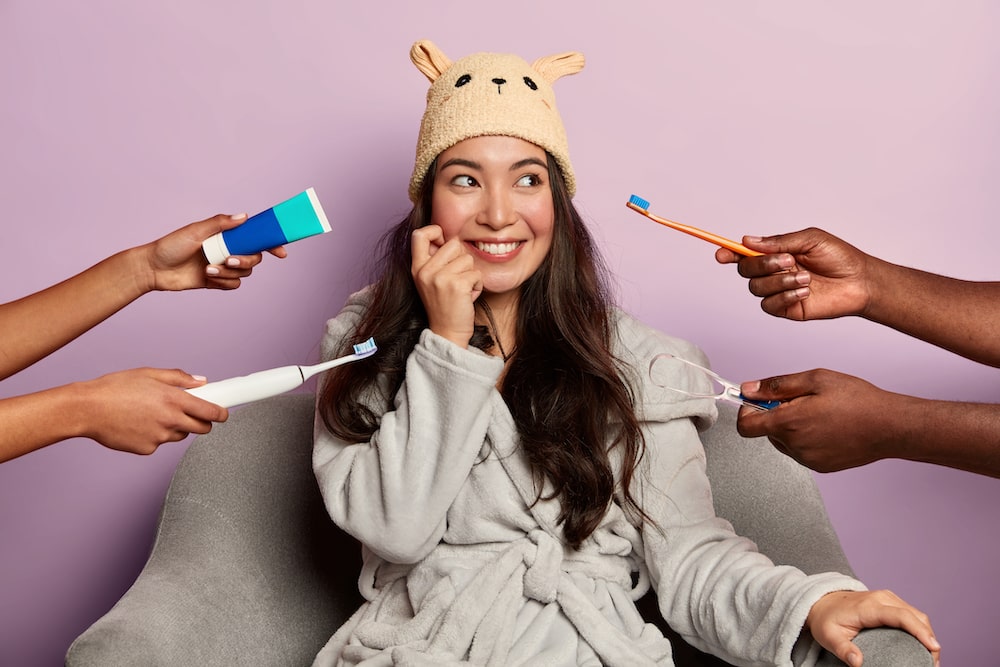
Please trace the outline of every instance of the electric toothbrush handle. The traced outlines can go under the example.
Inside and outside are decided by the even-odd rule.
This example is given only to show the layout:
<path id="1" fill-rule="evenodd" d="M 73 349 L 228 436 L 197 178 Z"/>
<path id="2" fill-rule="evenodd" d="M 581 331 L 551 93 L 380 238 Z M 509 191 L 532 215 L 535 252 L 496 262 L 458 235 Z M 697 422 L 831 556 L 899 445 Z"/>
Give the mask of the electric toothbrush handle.
<path id="1" fill-rule="evenodd" d="M 302 370 L 297 366 L 286 366 L 257 372 L 210 383 L 186 390 L 191 394 L 208 401 L 227 408 L 271 397 L 294 389 L 304 383 Z"/>

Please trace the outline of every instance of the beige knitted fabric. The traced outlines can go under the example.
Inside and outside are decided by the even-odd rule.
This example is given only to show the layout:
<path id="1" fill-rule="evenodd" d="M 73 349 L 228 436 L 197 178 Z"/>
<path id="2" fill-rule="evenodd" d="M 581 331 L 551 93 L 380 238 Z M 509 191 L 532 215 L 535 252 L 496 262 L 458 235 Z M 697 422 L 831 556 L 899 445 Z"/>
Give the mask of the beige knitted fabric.
<path id="1" fill-rule="evenodd" d="M 577 52 L 568 52 L 540 58 L 530 65 L 520 57 L 510 54 L 476 53 L 453 62 L 430 41 L 420 40 L 413 45 L 409 56 L 416 66 L 431 82 L 417 144 L 415 165 L 409 188 L 409 197 L 415 202 L 428 167 L 441 152 L 465 139 L 478 136 L 497 135 L 517 137 L 538 145 L 554 156 L 563 173 L 570 195 L 575 194 L 575 179 L 571 164 L 565 131 L 556 106 L 552 83 L 563 76 L 578 72 L 584 67 L 584 56 Z"/>

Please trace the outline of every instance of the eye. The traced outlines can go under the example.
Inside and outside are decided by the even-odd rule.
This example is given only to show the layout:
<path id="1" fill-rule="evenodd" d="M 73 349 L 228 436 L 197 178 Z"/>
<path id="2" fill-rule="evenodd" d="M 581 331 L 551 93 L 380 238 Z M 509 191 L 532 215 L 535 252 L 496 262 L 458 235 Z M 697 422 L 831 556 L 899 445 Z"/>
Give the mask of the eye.
<path id="1" fill-rule="evenodd" d="M 528 174 L 523 176 L 517 181 L 516 185 L 520 187 L 531 187 L 535 186 L 540 185 L 542 181 L 537 175 L 532 174 Z"/>
<path id="2" fill-rule="evenodd" d="M 470 74 L 464 74 L 459 77 L 455 84 L 456 88 L 462 87 L 470 82 L 472 78 Z"/>
<path id="3" fill-rule="evenodd" d="M 453 185 L 461 187 L 474 187 L 478 184 L 476 180 L 472 177 L 467 175 L 461 175 L 454 178 L 449 182 Z"/>
<path id="4" fill-rule="evenodd" d="M 538 86 L 530 77 L 525 76 L 523 79 L 524 82 L 527 87 L 532 90 L 537 90 Z"/>

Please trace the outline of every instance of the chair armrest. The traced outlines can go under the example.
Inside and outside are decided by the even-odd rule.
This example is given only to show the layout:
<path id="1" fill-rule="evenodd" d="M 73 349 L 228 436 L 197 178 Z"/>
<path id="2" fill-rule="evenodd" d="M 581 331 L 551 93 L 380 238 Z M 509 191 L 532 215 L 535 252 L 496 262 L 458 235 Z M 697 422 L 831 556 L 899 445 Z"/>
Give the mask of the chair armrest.
<path id="1" fill-rule="evenodd" d="M 166 495 L 151 556 L 138 578 L 120 601 L 72 644 L 66 657 L 68 667 L 131 665 L 271 665 L 308 664 L 334 631 L 361 604 L 356 586 L 361 554 L 356 542 L 335 528 L 325 511 L 311 468 L 313 399 L 311 395 L 295 394 L 268 399 L 233 411 L 228 422 L 216 425 L 210 434 L 196 438 L 182 458 Z"/>
<path id="2" fill-rule="evenodd" d="M 855 576 L 828 516 L 821 494 L 810 471 L 776 450 L 766 438 L 743 438 L 736 430 L 737 407 L 720 402 L 718 422 L 702 434 L 716 513 L 731 522 L 738 533 L 755 541 L 760 551 L 777 563 L 793 565 L 808 573 L 835 571 Z M 855 641 L 865 656 L 865 667 L 912 665 L 933 665 L 931 654 L 910 634 L 894 628 L 874 628 L 861 631 Z M 844 663 L 831 654 L 824 652 L 816 667 L 843 667 Z"/>
<path id="3" fill-rule="evenodd" d="M 862 652 L 864 659 L 864 667 L 898 667 L 902 665 L 909 667 L 933 667 L 933 659 L 929 651 L 914 637 L 905 631 L 894 628 L 869 628 L 861 631 L 854 641 Z M 828 652 L 823 652 L 815 667 L 844 667 L 844 663 Z"/>

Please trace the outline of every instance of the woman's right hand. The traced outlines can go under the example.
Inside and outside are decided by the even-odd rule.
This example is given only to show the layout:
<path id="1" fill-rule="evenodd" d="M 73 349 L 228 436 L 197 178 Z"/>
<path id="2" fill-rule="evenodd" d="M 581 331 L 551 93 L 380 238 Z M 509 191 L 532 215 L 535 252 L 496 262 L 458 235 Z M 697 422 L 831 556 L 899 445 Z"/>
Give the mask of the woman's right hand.
<path id="1" fill-rule="evenodd" d="M 445 241 L 442 228 L 436 225 L 428 225 L 413 232 L 411 241 L 412 257 L 411 273 L 427 313 L 431 331 L 463 347 L 467 347 L 473 334 L 475 312 L 474 304 L 482 292 L 482 275 L 474 266 L 473 257 L 466 251 L 458 237 Z"/>

